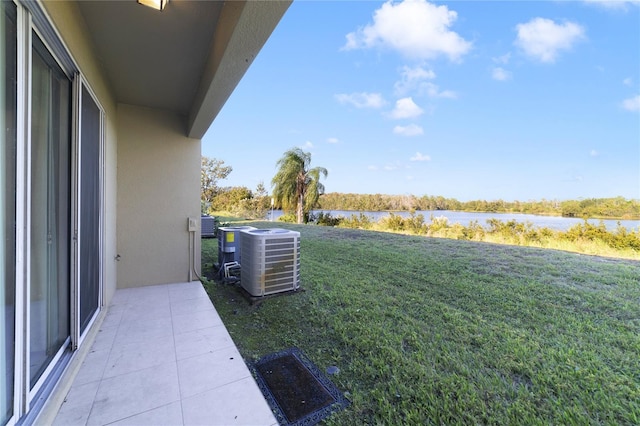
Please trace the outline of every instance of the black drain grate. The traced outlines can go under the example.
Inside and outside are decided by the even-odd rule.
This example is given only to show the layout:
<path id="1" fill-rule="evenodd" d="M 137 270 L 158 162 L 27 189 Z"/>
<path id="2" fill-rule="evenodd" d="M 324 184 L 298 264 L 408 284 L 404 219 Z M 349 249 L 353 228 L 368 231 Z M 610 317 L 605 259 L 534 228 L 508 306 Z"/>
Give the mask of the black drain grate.
<path id="1" fill-rule="evenodd" d="M 291 348 L 284 351 L 265 356 L 258 361 L 252 368 L 256 375 L 257 383 L 268 401 L 281 425 L 314 425 L 333 412 L 338 411 L 348 406 L 349 402 L 344 396 L 298 348 Z"/>

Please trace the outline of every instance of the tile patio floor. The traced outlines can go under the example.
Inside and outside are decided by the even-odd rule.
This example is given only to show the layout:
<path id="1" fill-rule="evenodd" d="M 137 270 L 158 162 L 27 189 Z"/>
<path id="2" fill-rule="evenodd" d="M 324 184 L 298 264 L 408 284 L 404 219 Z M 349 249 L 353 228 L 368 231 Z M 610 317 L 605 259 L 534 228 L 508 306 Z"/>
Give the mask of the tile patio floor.
<path id="1" fill-rule="evenodd" d="M 201 284 L 193 282 L 117 290 L 91 349 L 74 380 L 69 392 L 55 419 L 54 424 L 67 426 L 78 425 L 278 425 L 276 420 Z"/>

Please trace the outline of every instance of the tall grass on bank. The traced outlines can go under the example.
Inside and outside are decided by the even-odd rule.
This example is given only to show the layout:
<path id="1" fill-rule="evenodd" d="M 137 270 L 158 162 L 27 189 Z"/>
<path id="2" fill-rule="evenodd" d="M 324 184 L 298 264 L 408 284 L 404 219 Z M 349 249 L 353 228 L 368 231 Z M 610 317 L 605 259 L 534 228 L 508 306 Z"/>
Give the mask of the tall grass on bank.
<path id="1" fill-rule="evenodd" d="M 512 220 L 504 222 L 497 219 L 488 219 L 485 227 L 475 220 L 466 226 L 456 223 L 450 223 L 446 217 L 435 217 L 431 215 L 429 223 L 425 221 L 424 215 L 412 213 L 408 218 L 391 213 L 378 221 L 373 221 L 367 216 L 361 213 L 347 217 L 335 217 L 328 213 L 321 212 L 312 219 L 318 225 L 386 231 L 443 238 L 479 241 L 526 246 L 556 249 L 581 253 L 625 258 L 640 260 L 640 230 L 628 230 L 622 226 L 613 231 L 608 230 L 602 221 L 597 225 L 586 222 L 574 225 L 566 231 L 558 231 L 543 227 L 536 227 L 530 222 L 523 223 Z"/>
<path id="2" fill-rule="evenodd" d="M 579 255 L 551 250 L 329 227 L 278 224 L 301 233 L 301 291 L 296 294 L 271 298 L 252 305 L 246 301 L 237 287 L 210 282 L 205 287 L 245 360 L 250 362 L 271 353 L 296 345 L 321 369 L 337 365 L 341 372 L 330 379 L 347 394 L 353 405 L 327 419 L 328 425 L 379 424 L 640 424 L 640 262 Z M 203 262 L 206 267 L 215 263 L 216 240 L 203 240 Z M 274 223 L 256 222 L 252 226 L 272 227 Z"/>

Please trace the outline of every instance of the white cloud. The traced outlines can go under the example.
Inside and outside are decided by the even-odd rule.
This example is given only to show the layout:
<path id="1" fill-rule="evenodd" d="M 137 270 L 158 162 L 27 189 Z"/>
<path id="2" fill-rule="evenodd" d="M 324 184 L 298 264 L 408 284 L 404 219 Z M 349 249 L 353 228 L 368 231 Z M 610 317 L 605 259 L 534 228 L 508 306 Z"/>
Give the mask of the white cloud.
<path id="1" fill-rule="evenodd" d="M 640 111 L 640 95 L 637 95 L 637 96 L 626 99 L 622 102 L 622 107 L 626 110 L 634 112 L 636 111 Z"/>
<path id="2" fill-rule="evenodd" d="M 419 95 L 426 95 L 433 98 L 456 98 L 457 96 L 455 92 L 448 90 L 439 91 L 439 86 L 428 80 L 432 80 L 436 78 L 436 74 L 431 70 L 418 66 L 412 68 L 406 66 L 402 68 L 401 75 L 401 80 L 395 83 L 394 87 L 396 95 L 401 96 L 406 94 L 409 92 L 414 92 Z"/>
<path id="3" fill-rule="evenodd" d="M 432 98 L 446 98 L 453 99 L 457 98 L 457 94 L 453 91 L 447 90 L 440 91 L 439 86 L 430 82 L 424 83 L 424 85 L 427 95 Z"/>
<path id="4" fill-rule="evenodd" d="M 417 105 L 412 99 L 411 97 L 407 97 L 398 100 L 394 109 L 390 114 L 391 118 L 398 119 L 405 119 L 418 117 L 424 113 L 424 110 Z"/>
<path id="5" fill-rule="evenodd" d="M 374 165 L 370 165 L 366 168 L 369 170 L 374 171 L 378 170 L 378 167 Z"/>
<path id="6" fill-rule="evenodd" d="M 377 93 L 373 93 L 359 92 L 361 93 L 341 94 L 336 94 L 335 97 L 338 102 L 342 104 L 350 104 L 358 108 L 380 108 L 386 103 L 383 98 L 381 94 Z"/>
<path id="7" fill-rule="evenodd" d="M 508 64 L 510 60 L 511 54 L 510 52 L 507 53 L 498 57 L 496 57 L 492 58 L 495 63 L 500 64 Z"/>
<path id="8" fill-rule="evenodd" d="M 409 81 L 419 81 L 429 79 L 435 79 L 436 75 L 434 71 L 429 69 L 424 69 L 423 67 L 419 66 L 411 68 L 404 65 L 402 73 L 403 78 Z"/>
<path id="9" fill-rule="evenodd" d="M 605 8 L 610 9 L 626 10 L 629 5 L 640 5 L 640 0 L 584 0 L 585 3 L 594 4 L 601 6 Z"/>
<path id="10" fill-rule="evenodd" d="M 304 149 L 309 149 L 313 148 L 313 143 L 311 141 L 307 141 L 300 147 Z"/>
<path id="11" fill-rule="evenodd" d="M 598 157 L 600 154 L 597 150 L 593 149 L 590 152 L 590 156 L 593 157 Z"/>
<path id="12" fill-rule="evenodd" d="M 420 66 L 413 67 L 403 66 L 401 73 L 401 80 L 395 83 L 394 88 L 397 95 L 401 96 L 411 91 L 421 91 L 421 85 L 427 80 L 435 79 L 436 75 L 432 70 L 426 69 Z"/>
<path id="13" fill-rule="evenodd" d="M 389 165 L 385 165 L 384 168 L 385 171 L 390 171 L 397 170 L 399 167 L 397 165 L 393 165 L 391 164 Z"/>
<path id="14" fill-rule="evenodd" d="M 424 134 L 423 128 L 422 127 L 415 124 L 411 124 L 407 126 L 395 126 L 393 130 L 394 133 L 397 134 L 405 136 L 416 136 Z"/>
<path id="15" fill-rule="evenodd" d="M 431 157 L 427 155 L 423 155 L 422 153 L 418 152 L 416 152 L 416 154 L 410 158 L 410 161 L 431 161 Z"/>
<path id="16" fill-rule="evenodd" d="M 556 24 L 553 20 L 542 18 L 535 18 L 526 23 L 517 25 L 517 38 L 514 44 L 519 47 L 529 56 L 542 62 L 553 63 L 561 50 L 570 50 L 574 44 L 585 37 L 585 31 L 583 27 L 573 22 L 566 22 L 563 24 Z"/>
<path id="17" fill-rule="evenodd" d="M 389 0 L 374 12 L 373 23 L 360 28 L 346 35 L 347 42 L 342 48 L 346 50 L 385 47 L 395 50 L 407 57 L 417 59 L 433 59 L 441 55 L 447 56 L 451 61 L 457 61 L 470 50 L 472 44 L 450 29 L 457 18 L 457 12 L 449 10 L 447 6 L 437 6 L 425 0 L 408 0 L 398 3 Z"/>
<path id="18" fill-rule="evenodd" d="M 338 143 L 339 141 L 340 140 L 334 137 L 331 137 L 327 139 L 327 143 L 334 144 Z"/>
<path id="19" fill-rule="evenodd" d="M 623 84 L 627 86 L 632 86 L 633 84 L 633 79 L 630 77 L 623 79 Z"/>
<path id="20" fill-rule="evenodd" d="M 494 67 L 492 71 L 492 77 L 494 80 L 501 81 L 505 81 L 511 79 L 512 73 L 500 67 Z"/>

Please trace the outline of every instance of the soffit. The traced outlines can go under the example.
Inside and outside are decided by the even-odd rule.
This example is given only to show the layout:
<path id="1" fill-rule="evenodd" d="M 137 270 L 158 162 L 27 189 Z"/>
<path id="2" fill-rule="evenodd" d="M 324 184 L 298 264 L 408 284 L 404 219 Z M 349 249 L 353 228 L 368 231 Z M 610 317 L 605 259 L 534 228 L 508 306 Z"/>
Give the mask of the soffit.
<path id="1" fill-rule="evenodd" d="M 199 86 L 224 2 L 218 1 L 188 1 L 172 0 L 162 12 L 140 5 L 134 0 L 122 1 L 79 1 L 78 5 L 91 35 L 98 59 L 105 70 L 118 102 L 169 110 L 188 116 Z"/>

